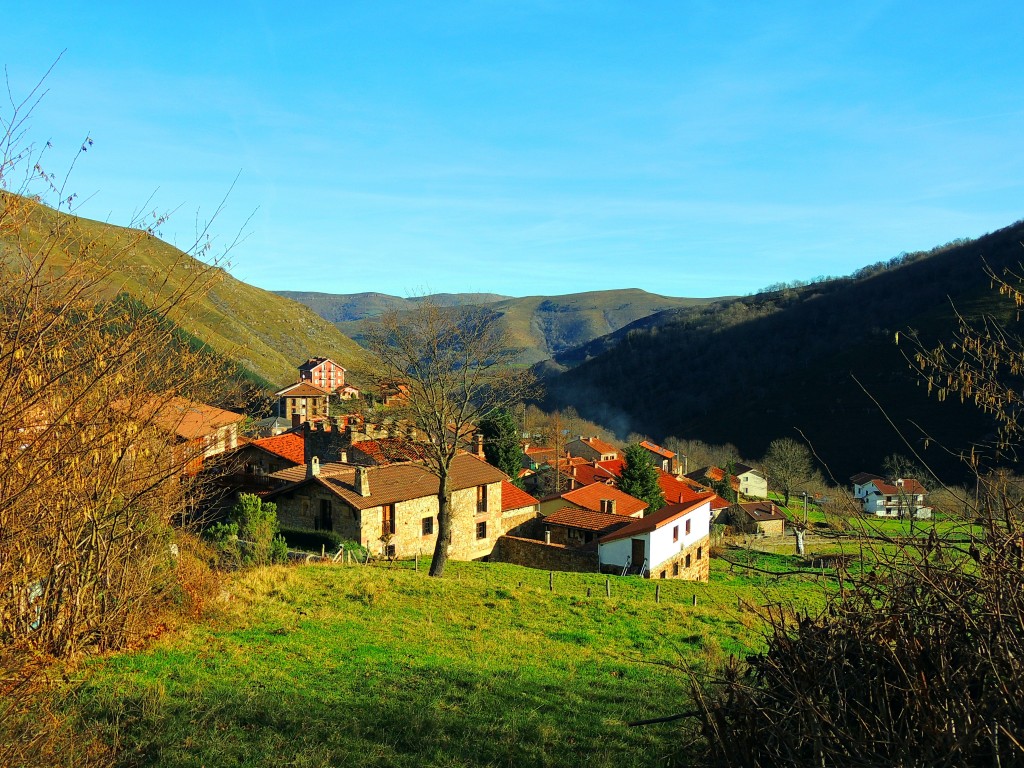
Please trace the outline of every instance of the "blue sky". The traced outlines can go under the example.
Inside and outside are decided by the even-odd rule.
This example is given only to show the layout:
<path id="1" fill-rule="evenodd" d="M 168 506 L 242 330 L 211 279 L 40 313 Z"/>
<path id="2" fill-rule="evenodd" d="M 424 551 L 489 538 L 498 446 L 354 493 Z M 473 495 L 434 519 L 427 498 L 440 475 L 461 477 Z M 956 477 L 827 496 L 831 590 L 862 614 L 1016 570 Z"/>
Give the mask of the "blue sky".
<path id="1" fill-rule="evenodd" d="M 140 210 L 175 211 L 160 233 L 182 247 L 231 191 L 213 226 L 220 247 L 245 234 L 229 255 L 233 275 L 267 289 L 408 294 L 477 291 L 524 295 L 635 287 L 675 297 L 746 294 L 772 283 L 850 272 L 865 264 L 1002 227 L 1024 217 L 1024 9 L 1019 3 L 470 2 L 285 4 L 255 3 L 74 4 L 58 1 L 42 4 L 22 2 L 4 10 L 3 57 L 14 96 L 25 94 L 62 52 L 29 126 L 31 140 L 52 142 L 47 169 L 64 171 L 86 134 L 95 144 L 76 164 L 70 182 L 85 215 L 124 225 Z"/>

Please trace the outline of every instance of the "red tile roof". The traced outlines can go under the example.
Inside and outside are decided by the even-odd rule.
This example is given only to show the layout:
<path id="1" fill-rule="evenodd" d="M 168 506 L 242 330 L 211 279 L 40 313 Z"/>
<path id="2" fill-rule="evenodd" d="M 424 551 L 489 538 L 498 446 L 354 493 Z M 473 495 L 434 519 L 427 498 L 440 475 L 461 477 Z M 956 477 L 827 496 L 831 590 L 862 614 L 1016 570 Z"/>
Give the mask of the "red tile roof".
<path id="1" fill-rule="evenodd" d="M 502 512 L 534 506 L 538 505 L 538 500 L 509 481 L 503 479 L 502 484 Z"/>
<path id="2" fill-rule="evenodd" d="M 595 436 L 596 437 L 581 437 L 580 441 L 586 444 L 595 450 L 602 454 L 613 453 L 617 455 L 619 453 L 617 448 Z"/>
<path id="3" fill-rule="evenodd" d="M 651 442 L 646 440 L 639 442 L 640 446 L 651 452 L 666 458 L 674 458 L 676 454 L 669 450 Z"/>
<path id="4" fill-rule="evenodd" d="M 599 543 L 604 543 L 630 537 L 635 535 L 652 531 L 662 527 L 675 520 L 699 509 L 710 501 L 710 494 L 703 498 L 689 503 L 667 505 L 661 509 L 643 518 L 636 519 L 624 527 L 601 538 Z"/>
<path id="5" fill-rule="evenodd" d="M 761 501 L 759 502 L 742 503 L 736 505 L 751 519 L 758 522 L 764 521 L 779 520 L 788 521 L 788 517 L 773 503 L 769 501 Z"/>
<path id="6" fill-rule="evenodd" d="M 597 512 L 577 507 L 565 507 L 543 518 L 543 524 L 594 531 L 600 533 L 609 533 L 613 530 L 630 524 L 630 518 L 625 518 L 620 515 Z"/>
<path id="7" fill-rule="evenodd" d="M 420 464 L 411 462 L 363 468 L 367 473 L 371 495 L 364 497 L 355 491 L 356 466 L 334 462 L 321 465 L 319 476 L 307 477 L 307 467 L 303 465 L 272 473 L 270 477 L 291 482 L 288 486 L 274 491 L 271 495 L 287 494 L 308 483 L 316 483 L 329 490 L 352 507 L 361 510 L 387 504 L 437 495 L 439 479 Z M 452 491 L 504 481 L 505 477 L 503 473 L 471 454 L 459 454 L 454 459 L 449 477 L 450 486 Z"/>
<path id="8" fill-rule="evenodd" d="M 648 505 L 644 502 L 613 487 L 599 483 L 595 483 L 561 494 L 561 498 L 575 505 L 600 512 L 602 500 L 613 500 L 615 504 L 615 515 L 632 516 L 642 512 Z"/>
<path id="9" fill-rule="evenodd" d="M 925 494 L 926 490 L 916 479 L 904 478 L 901 486 L 894 484 L 886 483 L 880 480 L 875 480 L 874 484 L 882 494 L 889 495 L 897 495 L 901 493 L 914 495 Z"/>
<path id="10" fill-rule="evenodd" d="M 305 460 L 305 440 L 304 435 L 296 432 L 286 432 L 281 434 L 252 441 L 252 444 L 268 452 L 297 464 L 303 464 Z"/>
<path id="11" fill-rule="evenodd" d="M 378 464 L 384 464 L 421 459 L 423 458 L 423 451 L 420 446 L 400 438 L 382 438 L 374 440 L 353 441 L 351 447 L 361 452 Z"/>
<path id="12" fill-rule="evenodd" d="M 192 440 L 215 433 L 221 427 L 242 421 L 245 417 L 240 414 L 177 396 L 162 401 L 157 397 L 141 409 L 143 415 L 152 414 L 153 423 L 185 440 Z"/>
<path id="13" fill-rule="evenodd" d="M 294 384 L 290 385 L 275 393 L 275 397 L 330 397 L 330 392 L 308 382 L 299 382 Z"/>

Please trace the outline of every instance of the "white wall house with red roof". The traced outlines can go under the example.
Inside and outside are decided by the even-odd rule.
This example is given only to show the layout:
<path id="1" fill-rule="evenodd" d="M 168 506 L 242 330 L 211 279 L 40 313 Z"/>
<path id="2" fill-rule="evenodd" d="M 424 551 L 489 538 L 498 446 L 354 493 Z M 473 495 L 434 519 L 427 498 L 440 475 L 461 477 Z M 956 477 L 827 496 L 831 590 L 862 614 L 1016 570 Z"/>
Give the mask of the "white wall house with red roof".
<path id="1" fill-rule="evenodd" d="M 710 506 L 712 494 L 693 501 L 668 505 L 660 510 L 602 537 L 599 541 L 599 557 L 602 570 L 612 572 L 625 571 L 655 578 L 678 578 L 707 581 L 709 570 L 709 541 L 711 514 Z"/>
<path id="2" fill-rule="evenodd" d="M 915 518 L 926 519 L 932 517 L 932 509 L 925 505 L 925 489 L 918 480 L 911 478 L 897 478 L 889 482 L 876 477 L 872 478 L 859 475 L 854 477 L 854 496 L 861 502 L 863 513 L 881 517 Z M 859 484 L 855 479 L 862 479 Z"/>

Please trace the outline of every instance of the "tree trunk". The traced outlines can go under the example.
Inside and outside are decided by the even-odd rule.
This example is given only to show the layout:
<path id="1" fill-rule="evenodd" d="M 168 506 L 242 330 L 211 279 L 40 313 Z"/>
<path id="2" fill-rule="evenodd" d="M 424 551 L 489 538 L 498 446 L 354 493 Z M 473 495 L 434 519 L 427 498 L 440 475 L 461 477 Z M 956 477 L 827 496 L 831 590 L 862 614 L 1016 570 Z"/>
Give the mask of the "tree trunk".
<path id="1" fill-rule="evenodd" d="M 430 577 L 439 577 L 443 575 L 444 570 L 452 540 L 452 527 L 450 497 L 450 493 L 447 472 L 442 472 L 439 478 L 439 487 L 437 496 L 438 502 L 438 513 L 437 517 L 438 527 L 437 539 L 429 572 Z"/>

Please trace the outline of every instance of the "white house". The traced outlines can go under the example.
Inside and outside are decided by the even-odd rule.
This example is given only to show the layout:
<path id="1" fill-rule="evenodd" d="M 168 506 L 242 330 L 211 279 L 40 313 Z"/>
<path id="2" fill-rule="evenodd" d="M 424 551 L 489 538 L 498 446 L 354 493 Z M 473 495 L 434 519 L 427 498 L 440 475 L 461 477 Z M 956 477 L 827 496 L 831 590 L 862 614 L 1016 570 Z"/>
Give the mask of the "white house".
<path id="1" fill-rule="evenodd" d="M 854 496 L 861 504 L 863 513 L 876 516 L 905 518 L 911 516 L 921 519 L 931 518 L 933 509 L 925 505 L 924 499 L 926 491 L 918 480 L 911 478 L 895 478 L 891 483 L 869 473 L 861 473 L 850 478 L 854 488 Z"/>
<path id="2" fill-rule="evenodd" d="M 707 494 L 694 501 L 667 505 L 658 511 L 639 519 L 599 539 L 599 560 L 602 571 L 639 573 L 653 578 L 678 578 L 694 580 L 707 580 L 709 572 L 709 540 L 711 513 L 710 505 L 714 494 Z"/>

